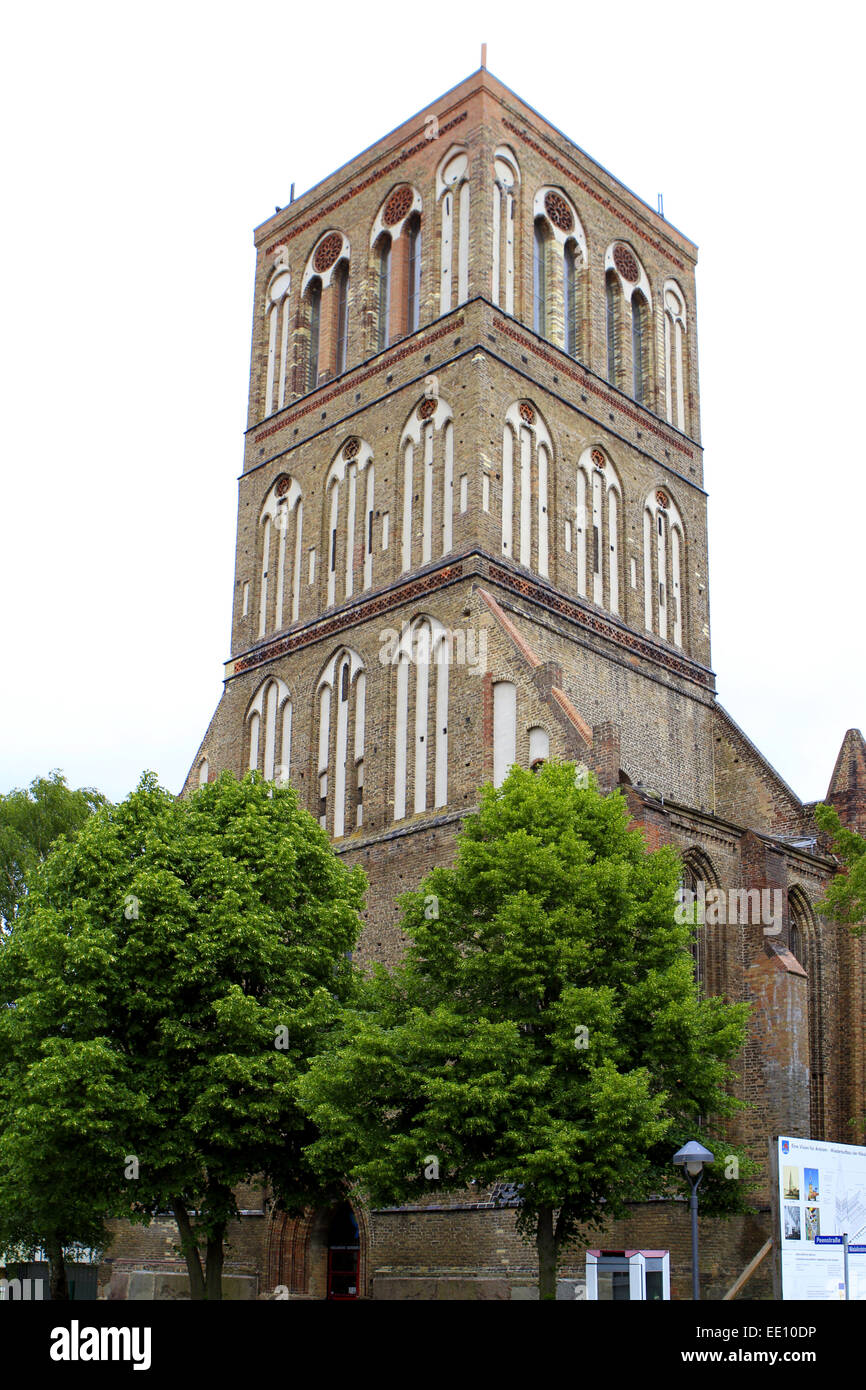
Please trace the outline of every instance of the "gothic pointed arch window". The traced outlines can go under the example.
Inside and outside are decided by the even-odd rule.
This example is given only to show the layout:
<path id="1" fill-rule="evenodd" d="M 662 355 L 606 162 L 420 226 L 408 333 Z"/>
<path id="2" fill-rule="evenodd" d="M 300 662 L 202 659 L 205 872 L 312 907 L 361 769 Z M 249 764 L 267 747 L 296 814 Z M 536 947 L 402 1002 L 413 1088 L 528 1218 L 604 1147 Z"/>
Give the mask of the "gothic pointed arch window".
<path id="1" fill-rule="evenodd" d="M 292 727 L 292 702 L 287 685 L 277 676 L 268 676 L 260 684 L 247 709 L 246 718 L 248 745 L 248 768 L 253 771 L 261 771 L 265 779 L 285 786 L 290 780 Z"/>
<path id="2" fill-rule="evenodd" d="M 325 480 L 325 494 L 323 552 L 326 558 L 326 606 L 331 606 L 339 600 L 350 597 L 357 589 L 368 589 L 372 583 L 374 491 L 375 484 L 372 448 L 367 442 L 352 435 L 342 446 L 332 461 Z"/>
<path id="3" fill-rule="evenodd" d="M 825 1003 L 824 963 L 820 933 L 815 915 L 807 895 L 798 885 L 793 885 L 788 892 L 789 942 L 791 952 L 806 972 L 808 1011 L 808 1049 L 810 1092 L 810 1132 L 814 1139 L 825 1139 L 827 1132 L 825 1085 L 825 1051 L 822 1027 L 822 1015 Z"/>
<path id="4" fill-rule="evenodd" d="M 403 572 L 416 568 L 450 552 L 453 546 L 454 486 L 454 437 L 453 412 L 447 402 L 437 396 L 424 398 L 412 411 L 404 427 L 400 443 L 403 501 L 401 551 L 401 568 Z"/>
<path id="5" fill-rule="evenodd" d="M 258 637 L 277 631 L 298 619 L 301 581 L 301 560 L 303 540 L 303 506 L 301 490 L 298 481 L 283 473 L 275 482 L 266 494 L 259 517 L 258 532 L 259 567 L 259 614 Z"/>
<path id="6" fill-rule="evenodd" d="M 440 207 L 440 315 L 448 314 L 453 307 L 465 303 L 469 296 L 469 234 L 470 202 L 469 163 L 467 151 L 461 147 L 454 147 L 448 152 L 436 172 L 436 194 Z"/>
<path id="7" fill-rule="evenodd" d="M 562 188 L 542 187 L 535 195 L 533 207 L 533 326 L 536 333 L 561 347 L 572 356 L 582 357 L 585 313 L 587 250 L 585 233 L 573 203 Z"/>
<path id="8" fill-rule="evenodd" d="M 377 287 L 376 322 L 376 350 L 382 350 L 418 329 L 421 320 L 422 264 L 422 228 L 423 208 L 421 196 L 410 184 L 402 184 L 391 190 L 381 206 L 374 221 L 370 237 L 373 277 Z"/>
<path id="9" fill-rule="evenodd" d="M 683 578 L 685 571 L 685 538 L 682 518 L 668 490 L 664 487 L 655 489 L 647 496 L 644 506 L 644 600 L 646 629 L 680 647 L 684 646 L 684 607 Z"/>
<path id="10" fill-rule="evenodd" d="M 704 921 L 706 896 L 719 890 L 719 878 L 709 857 L 698 847 L 691 847 L 684 853 L 680 881 L 680 901 L 686 921 L 691 928 L 690 951 L 694 964 L 695 978 L 705 996 L 724 993 L 724 927 L 709 925 Z"/>
<path id="11" fill-rule="evenodd" d="M 687 375 L 687 323 L 685 297 L 679 285 L 670 279 L 664 285 L 664 355 L 665 403 L 666 419 L 682 432 L 687 429 L 686 404 L 688 396 Z"/>
<path id="12" fill-rule="evenodd" d="M 502 467 L 501 540 L 503 555 L 547 578 L 549 574 L 548 498 L 552 474 L 553 446 L 547 426 L 534 404 L 523 401 L 514 403 L 507 409 L 503 437 Z"/>
<path id="13" fill-rule="evenodd" d="M 519 192 L 520 172 L 518 163 L 513 151 L 508 146 L 501 146 L 495 151 L 493 173 L 493 229 L 492 302 L 511 316 L 515 311 L 515 246 L 516 200 Z"/>
<path id="14" fill-rule="evenodd" d="M 622 487 L 616 468 L 605 450 L 597 445 L 583 451 L 578 463 L 576 485 L 577 498 L 574 531 L 576 558 L 577 593 L 613 613 L 620 613 L 622 557 L 623 499 Z"/>
<path id="15" fill-rule="evenodd" d="M 497 788 L 501 786 L 517 759 L 517 687 L 513 682 L 506 680 L 493 681 L 492 689 L 493 721 L 493 785 Z"/>
<path id="16" fill-rule="evenodd" d="M 289 299 L 291 287 L 291 277 L 287 264 L 280 262 L 273 270 L 267 286 L 265 311 L 266 317 L 267 363 L 265 399 L 265 414 L 269 415 L 283 408 L 286 396 L 289 334 Z"/>
<path id="17" fill-rule="evenodd" d="M 607 379 L 619 389 L 630 393 L 637 402 L 652 409 L 654 405 L 653 392 L 652 294 L 647 273 L 632 247 L 625 242 L 614 242 L 608 248 L 605 255 L 606 320 L 607 336 Z"/>
<path id="18" fill-rule="evenodd" d="M 366 676 L 363 662 L 358 653 L 349 648 L 341 648 L 328 662 L 319 679 L 316 690 L 318 710 L 317 783 L 319 822 L 335 839 L 363 825 Z"/>
<path id="19" fill-rule="evenodd" d="M 301 290 L 304 307 L 307 344 L 306 373 L 306 389 L 310 390 L 344 371 L 348 361 L 350 243 L 341 231 L 332 230 L 323 234 L 316 242 L 306 262 Z"/>
<path id="20" fill-rule="evenodd" d="M 394 811 L 394 820 L 445 806 L 447 802 L 448 754 L 448 709 L 450 652 L 449 635 L 439 620 L 422 614 L 404 630 L 394 658 L 396 666 L 396 697 Z"/>

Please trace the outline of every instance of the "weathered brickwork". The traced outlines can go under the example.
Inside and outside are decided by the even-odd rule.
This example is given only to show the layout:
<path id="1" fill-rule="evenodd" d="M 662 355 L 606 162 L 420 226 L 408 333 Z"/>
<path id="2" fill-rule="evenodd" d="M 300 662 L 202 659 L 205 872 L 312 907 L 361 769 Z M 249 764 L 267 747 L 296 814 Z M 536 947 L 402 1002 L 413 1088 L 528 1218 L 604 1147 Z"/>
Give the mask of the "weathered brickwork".
<path id="1" fill-rule="evenodd" d="M 543 749 L 592 768 L 605 791 L 620 788 L 650 847 L 679 848 L 689 880 L 727 893 L 778 893 L 782 916 L 770 931 L 758 921 L 708 923 L 700 929 L 695 955 L 702 988 L 754 1008 L 747 1048 L 736 1066 L 735 1091 L 749 1106 L 730 1125 L 730 1136 L 763 1164 L 772 1133 L 852 1139 L 849 1121 L 866 1110 L 863 944 L 817 914 L 818 901 L 835 864 L 804 805 L 717 703 L 711 665 L 694 281 L 697 248 L 486 72 L 480 71 L 270 219 L 257 232 L 250 393 L 243 470 L 240 477 L 231 655 L 224 690 L 185 785 L 252 765 L 297 788 L 300 801 L 334 836 L 335 850 L 370 880 L 357 961 L 396 964 L 404 948 L 396 895 L 417 885 L 429 868 L 452 861 L 462 818 L 494 775 L 503 744 L 502 692 L 514 688 L 506 746 L 523 767 Z M 359 1227 L 356 1283 L 360 1297 L 510 1298 L 533 1282 L 532 1249 L 514 1231 L 514 1208 L 497 1206 L 490 1192 L 432 1198 L 426 1207 L 354 1212 Z M 331 1213 L 245 1215 L 232 1232 L 228 1268 L 255 1296 L 327 1297 Z M 669 1249 L 674 1297 L 689 1296 L 688 1207 L 676 1201 L 636 1206 L 605 1232 L 587 1232 L 575 1243 L 560 1272 L 580 1283 L 587 1249 Z M 754 1217 L 702 1226 L 704 1296 L 721 1297 L 770 1234 L 766 1174 L 756 1188 Z M 128 1293 L 133 1271 L 179 1270 L 171 1224 L 117 1229 L 111 1297 Z M 828 795 L 848 823 L 866 829 L 866 749 L 857 730 L 847 733 Z M 432 659 L 425 687 L 398 640 L 419 623 L 451 635 L 446 694 Z M 751 1296 L 771 1296 L 768 1268 L 747 1287 Z M 240 1205 L 265 1212 L 266 1194 L 251 1192 Z"/>

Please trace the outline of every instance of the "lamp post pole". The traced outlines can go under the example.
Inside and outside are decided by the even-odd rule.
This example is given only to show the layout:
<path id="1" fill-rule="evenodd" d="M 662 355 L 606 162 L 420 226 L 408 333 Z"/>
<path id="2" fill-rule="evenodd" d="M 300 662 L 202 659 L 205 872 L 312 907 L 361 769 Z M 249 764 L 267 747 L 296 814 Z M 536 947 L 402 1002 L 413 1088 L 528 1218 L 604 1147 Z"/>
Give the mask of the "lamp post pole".
<path id="1" fill-rule="evenodd" d="M 692 1287 L 694 1300 L 700 1300 L 698 1242 L 698 1189 L 702 1180 L 704 1167 L 714 1163 L 714 1157 L 711 1152 L 695 1141 L 690 1141 L 673 1156 L 673 1163 L 684 1168 L 690 1187 L 690 1197 L 689 1201 L 691 1218 L 692 1254 Z"/>

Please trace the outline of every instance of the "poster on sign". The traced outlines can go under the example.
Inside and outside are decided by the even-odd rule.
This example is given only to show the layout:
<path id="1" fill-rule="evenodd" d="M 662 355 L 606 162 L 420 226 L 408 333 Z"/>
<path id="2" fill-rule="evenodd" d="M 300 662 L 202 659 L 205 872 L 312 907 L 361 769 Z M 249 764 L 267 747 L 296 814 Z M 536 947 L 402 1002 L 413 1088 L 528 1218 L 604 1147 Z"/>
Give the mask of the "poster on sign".
<path id="1" fill-rule="evenodd" d="M 848 1299 L 866 1301 L 866 1147 L 790 1137 L 777 1138 L 777 1178 L 778 1241 L 781 1254 L 782 1299 L 789 1300 L 833 1300 L 845 1298 L 846 1236 Z"/>

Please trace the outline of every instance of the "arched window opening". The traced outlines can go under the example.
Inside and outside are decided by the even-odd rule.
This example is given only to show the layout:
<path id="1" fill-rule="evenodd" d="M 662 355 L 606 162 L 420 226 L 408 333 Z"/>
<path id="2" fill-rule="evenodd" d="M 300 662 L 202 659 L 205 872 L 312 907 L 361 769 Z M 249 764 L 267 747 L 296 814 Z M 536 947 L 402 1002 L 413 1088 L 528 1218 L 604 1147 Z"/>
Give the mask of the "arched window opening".
<path id="1" fill-rule="evenodd" d="M 246 713 L 249 735 L 249 766 L 251 770 L 261 770 L 265 779 L 283 785 L 289 782 L 291 754 L 292 705 L 287 685 L 277 677 L 266 677 L 258 689 Z"/>
<path id="2" fill-rule="evenodd" d="M 322 288 L 320 279 L 314 279 L 310 284 L 307 290 L 309 322 L 307 379 L 307 390 L 313 390 L 318 383 L 319 369 L 319 351 L 320 341 Z"/>
<path id="3" fill-rule="evenodd" d="M 335 274 L 336 298 L 336 341 L 335 374 L 340 375 L 346 370 L 348 346 L 348 293 L 349 271 L 348 263 L 344 259 L 337 267 Z"/>
<path id="4" fill-rule="evenodd" d="M 606 327 L 607 349 L 607 378 L 612 385 L 617 386 L 619 382 L 620 338 L 621 295 L 617 278 L 611 270 L 606 273 Z"/>
<path id="5" fill-rule="evenodd" d="M 517 692 L 515 683 L 504 681 L 498 681 L 493 684 L 493 783 L 496 788 L 501 786 L 516 761 L 517 701 Z"/>
<path id="6" fill-rule="evenodd" d="M 421 224 L 420 217 L 416 212 L 409 220 L 406 232 L 408 251 L 406 330 L 410 334 L 417 331 L 419 325 L 421 282 Z"/>
<path id="7" fill-rule="evenodd" d="M 470 186 L 468 179 L 468 157 L 465 151 L 450 151 L 437 173 L 437 196 L 441 205 L 440 272 L 440 316 L 451 311 L 455 283 L 457 306 L 468 300 Z"/>
<path id="8" fill-rule="evenodd" d="M 276 267 L 268 286 L 266 310 L 268 348 L 265 399 L 265 413 L 269 415 L 282 408 L 285 404 L 289 332 L 289 294 L 291 286 L 291 277 L 287 267 L 283 265 Z"/>
<path id="9" fill-rule="evenodd" d="M 533 772 L 538 771 L 543 764 L 549 760 L 550 742 L 548 732 L 539 726 L 529 728 L 529 767 Z"/>
<path id="10" fill-rule="evenodd" d="M 453 416 L 450 406 L 440 398 L 425 397 L 412 412 L 404 428 L 400 446 L 403 464 L 403 500 L 401 565 L 404 572 L 451 552 L 453 545 L 454 474 L 454 443 Z"/>
<path id="11" fill-rule="evenodd" d="M 507 411 L 503 437 L 502 470 L 502 553 L 545 577 L 549 575 L 548 493 L 552 468 L 553 450 L 550 435 L 540 414 L 531 403 L 514 402 Z"/>
<path id="12" fill-rule="evenodd" d="M 377 342 L 379 350 L 392 345 L 410 333 L 415 332 L 420 324 L 421 279 L 422 205 L 420 194 L 410 184 L 398 185 L 389 193 L 375 218 L 370 239 L 378 281 Z"/>
<path id="13" fill-rule="evenodd" d="M 789 937 L 790 949 L 807 974 L 808 1050 L 810 1092 L 810 1131 L 813 1138 L 824 1139 L 827 1132 L 824 1048 L 821 1025 L 822 1011 L 825 1005 L 823 980 L 824 968 L 819 930 L 807 896 L 799 887 L 795 886 L 788 893 Z"/>
<path id="14" fill-rule="evenodd" d="M 290 621 L 295 622 L 299 615 L 301 576 L 301 557 L 303 541 L 303 505 L 298 482 L 287 475 L 282 475 L 273 485 L 266 496 L 259 519 L 260 555 L 259 637 L 265 636 L 268 631 L 279 631 Z"/>
<path id="15" fill-rule="evenodd" d="M 342 446 L 331 465 L 325 481 L 324 535 L 323 540 L 327 577 L 326 606 L 331 606 L 340 598 L 350 598 L 356 587 L 366 589 L 372 584 L 372 521 L 374 505 L 374 475 L 372 450 L 369 444 L 357 437 L 350 437 Z M 338 573 L 343 573 L 342 592 L 338 595 Z"/>
<path id="16" fill-rule="evenodd" d="M 632 353 L 633 375 L 633 397 L 638 404 L 646 404 L 648 392 L 648 361 L 649 357 L 648 334 L 648 319 L 646 302 L 640 292 L 636 291 L 632 297 Z"/>
<path id="17" fill-rule="evenodd" d="M 577 498 L 575 522 L 577 593 L 611 612 L 619 614 L 621 552 L 620 525 L 622 489 L 616 469 L 604 450 L 594 447 L 584 451 L 578 463 L 576 492 Z"/>
<path id="18" fill-rule="evenodd" d="M 667 421 L 682 431 L 686 431 L 687 371 L 686 342 L 686 316 L 685 299 L 678 285 L 672 281 L 667 281 L 664 290 L 665 409 Z"/>
<path id="19" fill-rule="evenodd" d="M 352 649 L 344 648 L 331 659 L 320 678 L 318 686 L 319 726 L 317 776 L 319 823 L 337 839 L 362 823 L 362 797 L 359 793 L 358 773 L 361 768 L 361 787 L 363 783 L 366 678 L 361 658 Z"/>
<path id="20" fill-rule="evenodd" d="M 377 347 L 380 352 L 388 347 L 390 342 L 389 330 L 391 303 L 391 262 L 392 246 L 391 237 L 385 233 L 380 239 L 378 246 L 378 305 L 377 328 Z"/>
<path id="21" fill-rule="evenodd" d="M 564 283 L 565 343 L 565 351 L 572 357 L 579 357 L 578 277 L 577 258 L 578 253 L 576 243 L 570 239 L 565 245 L 563 259 Z"/>
<path id="22" fill-rule="evenodd" d="M 206 785 L 209 779 L 209 766 L 208 759 L 204 758 L 200 763 L 199 768 L 198 782 L 200 787 Z"/>
<path id="23" fill-rule="evenodd" d="M 358 1224 L 348 1203 L 343 1203 L 334 1209 L 329 1221 L 327 1239 L 328 1256 L 327 1279 L 327 1299 L 335 1301 L 355 1300 L 358 1296 L 359 1284 L 360 1239 Z"/>
<path id="24" fill-rule="evenodd" d="M 492 300 L 495 305 L 503 307 L 506 313 L 514 315 L 515 216 L 516 197 L 520 178 L 519 167 L 513 152 L 507 146 L 496 149 L 494 161 Z"/>
<path id="25" fill-rule="evenodd" d="M 534 224 L 533 251 L 533 328 L 535 333 L 542 337 L 547 336 L 548 322 L 548 307 L 547 302 L 548 288 L 547 248 L 548 236 L 544 219 L 536 218 Z"/>
<path id="26" fill-rule="evenodd" d="M 397 657 L 394 810 L 394 820 L 445 806 L 447 802 L 449 650 L 447 635 L 441 623 L 431 617 L 420 617 L 404 631 Z"/>
<path id="27" fill-rule="evenodd" d="M 680 647 L 684 646 L 684 609 L 683 578 L 685 570 L 684 527 L 678 510 L 666 489 L 658 489 L 646 498 L 644 510 L 644 597 L 646 629 Z"/>

